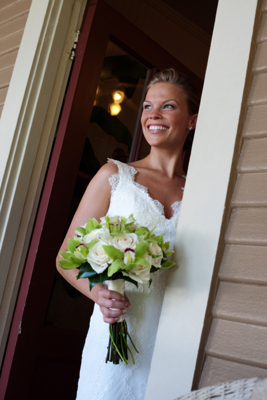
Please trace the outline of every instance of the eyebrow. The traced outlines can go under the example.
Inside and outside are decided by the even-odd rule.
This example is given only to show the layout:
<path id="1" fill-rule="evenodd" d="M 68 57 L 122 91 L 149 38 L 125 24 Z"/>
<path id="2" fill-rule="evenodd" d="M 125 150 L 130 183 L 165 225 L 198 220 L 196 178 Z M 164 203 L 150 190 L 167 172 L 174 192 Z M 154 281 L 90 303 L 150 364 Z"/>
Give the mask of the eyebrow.
<path id="1" fill-rule="evenodd" d="M 170 101 L 173 101 L 178 104 L 178 102 L 174 99 L 169 99 L 167 100 L 163 100 L 165 101 L 162 103 L 166 103 Z M 144 100 L 144 104 L 145 102 L 150 103 L 152 102 L 148 100 Z"/>

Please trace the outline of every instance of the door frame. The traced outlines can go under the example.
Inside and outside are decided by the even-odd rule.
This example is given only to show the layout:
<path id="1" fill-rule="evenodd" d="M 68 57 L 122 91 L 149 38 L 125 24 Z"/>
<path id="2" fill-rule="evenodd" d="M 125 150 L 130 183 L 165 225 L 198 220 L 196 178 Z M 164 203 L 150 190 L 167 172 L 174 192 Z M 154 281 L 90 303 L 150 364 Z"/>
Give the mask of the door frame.
<path id="1" fill-rule="evenodd" d="M 80 28 L 87 0 L 60 0 L 56 2 L 52 0 L 32 0 L 31 6 L 9 87 L 0 121 L 0 260 L 1 270 L 0 295 L 0 366 L 4 356 L 9 332 L 31 235 L 55 132 L 72 62 L 69 58 L 76 30 Z"/>
<path id="2" fill-rule="evenodd" d="M 185 67 L 166 52 L 160 60 L 157 55 L 164 50 L 147 37 L 145 43 L 152 44 L 145 47 L 143 39 L 146 35 L 133 26 L 113 9 L 101 0 L 88 3 L 88 9 L 94 10 L 86 16 L 90 30 L 82 30 L 76 52 L 76 56 L 72 75 L 64 103 L 64 109 L 59 126 L 57 137 L 46 180 L 31 244 L 19 294 L 17 305 L 14 316 L 4 364 L 0 389 L 3 394 L 8 381 L 10 369 L 13 365 L 13 356 L 18 339 L 23 343 L 22 337 L 27 330 L 24 320 L 27 314 L 29 321 L 35 313 L 34 322 L 37 331 L 42 322 L 39 318 L 41 304 L 38 304 L 38 311 L 34 306 L 28 314 L 25 305 L 28 296 L 29 284 L 32 279 L 32 273 L 36 274 L 36 270 L 32 271 L 38 249 L 41 245 L 40 236 L 43 232 L 43 224 L 52 191 L 53 183 L 57 180 L 60 190 L 53 194 L 54 197 L 68 199 L 72 190 L 70 182 L 73 182 L 73 189 L 80 159 L 79 152 L 72 158 L 73 146 L 68 147 L 69 155 L 65 156 L 63 163 L 65 167 L 64 173 L 62 167 L 59 174 L 56 166 L 60 157 L 63 142 L 71 140 L 72 131 L 77 131 L 75 138 L 74 147 L 80 147 L 80 143 L 84 140 L 84 128 L 88 126 L 95 93 L 106 48 L 105 44 L 109 38 L 123 37 L 123 32 L 127 32 L 123 45 L 124 50 L 130 49 L 131 54 L 148 66 L 156 66 L 161 69 L 171 65 L 188 74 L 198 85 L 200 80 L 191 73 Z M 37 286 L 33 291 L 45 289 L 52 286 L 54 272 L 40 272 L 40 267 L 38 279 L 46 283 L 42 286 Z M 87 39 L 97 31 L 97 41 L 91 41 L 89 49 L 84 54 L 82 49 L 86 47 Z M 61 206 L 59 219 L 65 219 L 68 211 L 65 201 Z M 84 83 L 89 73 L 92 84 L 88 90 L 84 91 Z M 46 291 L 42 293 L 42 304 L 46 303 L 50 294 Z M 106 20 L 106 24 L 100 28 L 95 21 L 96 17 L 100 20 Z M 31 343 L 32 349 L 38 345 L 34 339 Z M 94 63 L 91 62 L 91 54 L 94 54 Z M 75 109 L 69 117 L 73 104 Z M 59 248 L 60 242 L 52 245 Z M 69 158 L 73 160 L 70 168 Z M 63 178 L 67 174 L 68 182 Z M 22 329 L 22 336 L 17 334 Z M 119 40 L 115 40 L 117 44 L 121 44 Z M 30 369 L 34 368 L 33 361 Z M 148 65 L 147 59 L 151 60 Z M 97 7 L 100 3 L 102 7 Z M 117 19 L 118 23 L 114 23 Z"/>

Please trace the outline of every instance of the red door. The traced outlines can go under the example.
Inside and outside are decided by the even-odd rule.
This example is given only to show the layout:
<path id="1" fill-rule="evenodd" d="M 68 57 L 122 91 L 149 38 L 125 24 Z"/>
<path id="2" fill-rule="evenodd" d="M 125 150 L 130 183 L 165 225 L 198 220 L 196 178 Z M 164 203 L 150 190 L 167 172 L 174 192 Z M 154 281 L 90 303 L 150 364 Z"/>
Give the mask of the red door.
<path id="1" fill-rule="evenodd" d="M 200 81 L 182 65 L 103 1 L 89 1 L 86 11 L 70 79 L 63 106 L 57 134 L 49 165 L 27 259 L 2 370 L 0 385 L 0 400 L 43 400 L 74 399 L 76 391 L 82 349 L 93 305 L 91 301 L 81 296 L 63 283 L 56 274 L 55 259 L 68 225 L 75 191 L 79 185 L 86 183 L 90 180 L 92 161 L 89 167 L 89 171 L 83 168 L 82 156 L 87 153 L 85 145 L 90 124 L 98 122 L 98 128 L 103 116 L 110 122 L 110 117 L 97 102 L 96 93 L 103 79 L 103 68 L 109 71 L 111 60 L 106 61 L 107 48 L 112 53 L 114 46 L 122 52 L 121 56 L 127 56 L 130 64 L 126 69 L 138 62 L 147 70 L 146 76 L 155 68 L 161 69 L 172 66 L 185 73 L 200 86 Z M 130 152 L 131 159 L 137 159 L 141 144 L 140 137 L 140 130 L 135 129 L 132 148 L 127 150 L 128 142 L 126 130 L 129 121 L 123 122 L 117 119 L 116 124 L 124 127 L 123 134 L 116 145 L 108 127 L 101 127 L 112 137 L 111 150 Z M 127 90 L 129 104 L 135 104 L 129 89 L 129 74 L 119 78 L 120 84 Z M 130 86 L 137 85 L 132 74 Z M 91 146 L 87 160 L 93 161 L 95 155 L 90 157 Z M 103 112 L 99 120 L 95 112 Z M 136 67 L 142 76 L 143 72 L 142 68 Z"/>

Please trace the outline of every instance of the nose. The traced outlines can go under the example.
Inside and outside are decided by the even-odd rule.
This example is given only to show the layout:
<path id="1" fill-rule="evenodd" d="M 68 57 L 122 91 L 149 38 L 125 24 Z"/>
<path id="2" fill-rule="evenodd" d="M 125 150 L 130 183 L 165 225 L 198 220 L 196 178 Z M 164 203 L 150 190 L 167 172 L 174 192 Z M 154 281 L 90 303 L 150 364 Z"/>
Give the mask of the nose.
<path id="1" fill-rule="evenodd" d="M 154 120 L 157 119 L 161 119 L 162 117 L 160 111 L 155 108 L 153 109 L 152 109 L 149 115 L 149 118 Z"/>

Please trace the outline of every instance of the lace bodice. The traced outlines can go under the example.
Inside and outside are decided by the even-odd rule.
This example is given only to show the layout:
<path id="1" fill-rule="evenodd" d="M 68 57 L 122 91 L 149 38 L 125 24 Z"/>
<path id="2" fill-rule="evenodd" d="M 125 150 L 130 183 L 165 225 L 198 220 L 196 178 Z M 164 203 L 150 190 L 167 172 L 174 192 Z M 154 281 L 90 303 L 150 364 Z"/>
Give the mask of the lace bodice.
<path id="1" fill-rule="evenodd" d="M 151 361 L 162 304 L 168 271 L 164 270 L 153 274 L 153 281 L 150 288 L 146 285 L 141 285 L 137 288 L 131 283 L 126 282 L 125 291 L 131 303 L 126 315 L 128 328 L 140 354 L 135 354 L 135 366 L 130 359 L 128 365 L 105 363 L 106 348 L 108 341 L 108 325 L 103 322 L 103 318 L 98 306 L 96 305 L 91 319 L 89 332 L 84 346 L 78 391 L 76 400 L 144 400 L 146 385 Z M 164 234 L 164 241 L 170 241 L 173 248 L 176 229 L 181 206 L 181 202 L 175 202 L 172 206 L 174 212 L 171 218 L 167 219 L 164 214 L 164 207 L 160 202 L 151 198 L 146 188 L 135 181 L 136 169 L 118 161 L 110 160 L 118 166 L 118 173 L 111 176 L 110 181 L 112 189 L 109 209 L 107 215 L 112 216 L 119 215 L 128 217 L 132 213 L 137 222 L 152 229 L 156 226 L 155 234 Z"/>
<path id="2" fill-rule="evenodd" d="M 177 201 L 171 205 L 174 212 L 171 218 L 167 219 L 164 214 L 164 207 L 158 200 L 152 199 L 148 192 L 148 189 L 135 181 L 135 175 L 139 172 L 133 167 L 115 160 L 108 160 L 115 163 L 118 167 L 118 173 L 111 176 L 110 181 L 112 192 L 108 215 L 112 216 L 121 214 L 123 209 L 124 216 L 128 217 L 132 212 L 137 222 L 144 226 L 146 226 L 150 229 L 152 229 L 156 226 L 155 234 L 163 234 L 165 241 L 170 241 L 171 248 L 173 248 L 178 219 L 182 202 Z"/>

